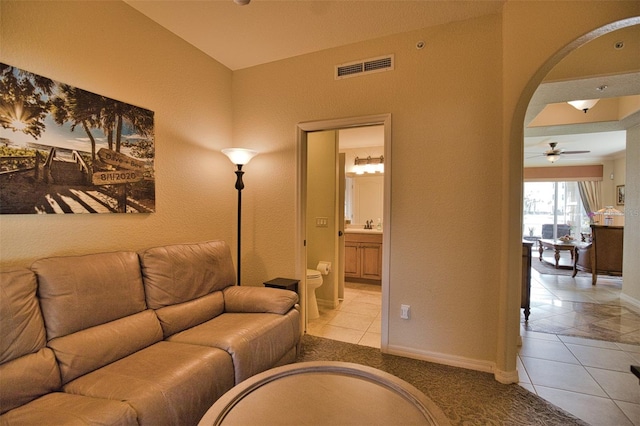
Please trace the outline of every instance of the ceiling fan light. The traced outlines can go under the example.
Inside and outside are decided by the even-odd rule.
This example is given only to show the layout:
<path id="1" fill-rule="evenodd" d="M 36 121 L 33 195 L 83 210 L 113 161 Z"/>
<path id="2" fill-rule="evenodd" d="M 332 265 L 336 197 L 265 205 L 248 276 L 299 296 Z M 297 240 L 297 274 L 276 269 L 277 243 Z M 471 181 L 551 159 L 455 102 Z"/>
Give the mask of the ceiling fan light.
<path id="1" fill-rule="evenodd" d="M 547 161 L 552 162 L 550 163 L 555 163 L 560 157 L 560 155 L 556 154 L 548 154 L 546 157 Z"/>
<path id="2" fill-rule="evenodd" d="M 567 103 L 574 107 L 576 109 L 584 111 L 585 113 L 595 105 L 599 100 L 600 99 L 592 99 L 590 100 L 580 100 L 568 101 Z"/>

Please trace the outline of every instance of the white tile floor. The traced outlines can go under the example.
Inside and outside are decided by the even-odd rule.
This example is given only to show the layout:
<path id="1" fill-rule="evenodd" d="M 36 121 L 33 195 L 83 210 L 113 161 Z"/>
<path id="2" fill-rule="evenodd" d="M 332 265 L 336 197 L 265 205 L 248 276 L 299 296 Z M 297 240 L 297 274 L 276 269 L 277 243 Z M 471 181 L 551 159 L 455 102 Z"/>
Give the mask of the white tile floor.
<path id="1" fill-rule="evenodd" d="M 629 425 L 640 426 L 640 382 L 629 370 L 631 364 L 640 364 L 640 345 L 616 343 L 579 337 L 573 337 L 527 330 L 521 329 L 523 343 L 517 361 L 521 386 L 594 426 L 620 426 Z M 380 286 L 365 284 L 346 283 L 345 297 L 336 310 L 320 309 L 320 318 L 309 322 L 309 334 L 346 342 L 380 348 L 381 334 L 380 324 L 381 298 Z M 534 285 L 551 287 L 540 274 L 533 271 Z M 550 282 L 561 281 L 565 296 L 572 290 L 565 277 L 561 279 L 549 278 Z"/>
<path id="2" fill-rule="evenodd" d="M 319 306 L 320 318 L 308 322 L 308 334 L 340 341 L 380 348 L 381 338 L 381 289 L 379 285 L 353 283 L 345 283 L 344 298 L 335 310 L 329 309 Z"/>

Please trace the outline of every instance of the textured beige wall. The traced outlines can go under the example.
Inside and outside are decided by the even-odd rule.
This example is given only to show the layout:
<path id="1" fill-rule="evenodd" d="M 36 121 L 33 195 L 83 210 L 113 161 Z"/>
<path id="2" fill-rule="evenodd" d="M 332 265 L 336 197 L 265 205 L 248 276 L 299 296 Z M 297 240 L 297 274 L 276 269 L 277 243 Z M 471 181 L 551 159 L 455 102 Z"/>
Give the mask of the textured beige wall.
<path id="1" fill-rule="evenodd" d="M 640 301 L 640 264 L 638 261 L 638 253 L 640 253 L 640 126 L 636 126 L 627 132 L 626 169 L 625 192 L 626 196 L 624 209 L 625 213 L 624 247 L 623 270 L 624 274 L 623 281 L 623 295 L 631 298 L 629 301 L 638 305 Z"/>
<path id="2" fill-rule="evenodd" d="M 234 72 L 233 109 L 244 113 L 234 117 L 234 138 L 240 144 L 259 137 L 262 143 L 282 155 L 270 159 L 278 181 L 287 182 L 291 191 L 285 194 L 266 179 L 260 179 L 260 206 L 278 193 L 287 206 L 295 203 L 295 169 L 281 166 L 295 162 L 296 142 L 294 128 L 297 122 L 388 113 L 392 113 L 393 169 L 391 196 L 391 249 L 389 305 L 389 349 L 481 369 L 515 370 L 515 355 L 519 327 L 520 257 L 519 253 L 521 200 L 522 123 L 528 99 L 544 74 L 533 84 L 534 74 L 559 50 L 589 30 L 628 15 L 638 7 L 631 3 L 613 5 L 564 3 L 551 6 L 558 11 L 549 18 L 548 1 L 509 4 L 508 23 L 499 16 L 486 17 L 355 44 Z M 333 65 L 387 54 L 395 54 L 395 71 L 334 81 Z M 294 232 L 292 227 L 288 233 L 257 235 L 257 245 L 288 247 Z M 412 320 L 405 321 L 398 319 L 399 304 L 412 306 Z M 292 211 L 277 220 L 294 224 L 297 214 Z M 581 15 L 576 27 L 567 24 L 573 14 Z M 268 222 L 268 212 L 256 211 L 260 222 Z M 512 128 L 517 108 L 520 115 L 513 139 Z M 415 43 L 420 40 L 427 42 L 424 50 L 416 50 Z M 543 23 L 553 31 L 535 31 Z"/>
<path id="3" fill-rule="evenodd" d="M 616 204 L 617 200 L 617 185 L 625 185 L 626 179 L 626 163 L 627 161 L 625 152 L 625 155 L 615 160 L 614 161 L 613 173 L 614 177 L 612 181 L 612 197 L 613 201 L 612 205 L 617 209 L 623 212 L 625 211 L 625 205 L 620 206 Z M 635 167 L 640 169 L 640 163 L 636 161 Z M 627 132 L 627 139 L 629 140 L 629 135 L 633 133 Z M 627 143 L 634 143 L 628 141 Z"/>
<path id="4" fill-rule="evenodd" d="M 276 276 L 291 276 L 295 273 L 296 221 L 296 123 L 303 121 L 392 113 L 392 151 L 391 237 L 389 345 L 399 351 L 452 364 L 513 374 L 519 325 L 522 149 L 522 124 L 528 100 L 548 70 L 560 59 L 550 59 L 583 34 L 618 19 L 640 14 L 639 2 L 506 2 L 503 14 L 445 25 L 320 52 L 232 73 L 121 3 L 108 2 L 50 3 L 1 1 L 0 60 L 34 72 L 156 111 L 157 214 L 147 215 L 55 216 L 0 216 L 0 257 L 2 265 L 28 264 L 34 258 L 51 255 L 134 248 L 170 242 L 223 238 L 235 246 L 235 193 L 233 168 L 217 150 L 229 144 L 257 149 L 260 153 L 246 168 L 243 198 L 243 281 L 254 283 Z M 396 71 L 333 81 L 333 65 L 394 52 Z M 412 306 L 412 319 L 404 322 L 397 317 L 400 303 Z M 423 39 L 427 47 L 417 51 L 414 44 Z"/>
<path id="5" fill-rule="evenodd" d="M 0 5 L 0 61 L 103 95 L 155 111 L 156 181 L 156 214 L 50 215 L 0 215 L 0 261 L 3 268 L 28 265 L 35 259 L 43 256 L 77 254 L 105 250 L 139 249 L 159 244 L 224 239 L 235 247 L 235 218 L 236 200 L 234 167 L 218 149 L 232 145 L 231 124 L 231 71 L 150 21 L 122 2 L 16 2 L 3 0 Z M 248 164 L 246 181 L 250 188 L 253 178 Z M 251 209 L 251 200 L 248 196 L 247 209 Z"/>
<path id="6" fill-rule="evenodd" d="M 500 241 L 500 168 L 492 166 L 496 151 L 500 152 L 501 121 L 500 117 L 501 29 L 498 15 L 485 18 L 393 36 L 234 72 L 234 111 L 243 111 L 243 115 L 234 117 L 234 135 L 238 144 L 256 134 L 283 154 L 273 162 L 272 169 L 282 170 L 281 162 L 295 161 L 295 126 L 297 122 L 388 113 L 392 114 L 391 262 L 390 307 L 390 344 L 396 347 L 456 354 L 461 357 L 492 361 L 495 356 L 496 334 L 496 308 L 500 259 L 484 247 L 496 247 Z M 332 74 L 336 64 L 388 54 L 395 54 L 395 71 L 335 81 Z M 286 247 L 294 229 L 296 215 L 289 213 L 289 233 L 271 234 L 268 243 Z M 268 203 L 269 193 L 283 190 L 272 180 L 260 179 L 261 204 Z M 285 204 L 294 205 L 295 167 L 286 168 L 289 191 Z M 411 304 L 412 320 L 403 322 L 396 314 L 400 304 Z M 259 208 L 260 221 L 268 222 L 271 214 Z M 420 40 L 427 42 L 424 50 L 416 50 L 415 45 Z"/>
<path id="7" fill-rule="evenodd" d="M 307 202 L 307 233 L 306 237 L 307 245 L 307 268 L 316 269 L 319 261 L 327 261 L 332 263 L 332 271 L 327 275 L 323 275 L 323 285 L 315 290 L 318 304 L 322 306 L 336 307 L 338 302 L 337 279 L 338 266 L 336 262 L 337 253 L 336 240 L 338 226 L 336 222 L 337 214 L 336 192 L 337 178 L 336 172 L 337 154 L 337 133 L 334 131 L 313 132 L 308 135 L 307 146 L 307 155 L 309 159 L 307 186 L 309 196 Z M 315 221 L 317 217 L 328 217 L 327 227 L 317 227 Z"/>

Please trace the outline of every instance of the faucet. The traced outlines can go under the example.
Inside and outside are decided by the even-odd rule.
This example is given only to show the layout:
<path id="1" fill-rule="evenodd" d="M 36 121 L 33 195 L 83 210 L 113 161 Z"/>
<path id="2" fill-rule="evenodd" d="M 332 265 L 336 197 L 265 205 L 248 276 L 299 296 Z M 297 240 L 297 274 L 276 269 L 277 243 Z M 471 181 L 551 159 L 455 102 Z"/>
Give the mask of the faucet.
<path id="1" fill-rule="evenodd" d="M 369 220 L 364 223 L 366 223 L 364 227 L 364 229 L 373 229 L 373 220 Z"/>

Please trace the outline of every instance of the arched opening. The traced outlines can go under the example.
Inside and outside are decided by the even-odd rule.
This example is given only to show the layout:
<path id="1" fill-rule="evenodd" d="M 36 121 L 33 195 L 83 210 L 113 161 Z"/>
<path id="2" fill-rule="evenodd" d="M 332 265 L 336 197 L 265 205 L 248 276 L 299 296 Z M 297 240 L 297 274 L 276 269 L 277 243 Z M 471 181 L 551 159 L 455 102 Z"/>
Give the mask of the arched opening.
<path id="1" fill-rule="evenodd" d="M 543 110 L 536 103 L 541 103 L 539 97 L 541 88 L 555 81 L 574 79 L 593 86 L 593 91 L 602 90 L 606 91 L 598 96 L 589 96 L 590 99 L 601 98 L 601 106 L 613 101 L 612 98 L 629 95 L 633 93 L 617 93 L 618 87 L 612 87 L 612 91 L 606 93 L 607 88 L 602 89 L 599 85 L 594 83 L 606 74 L 592 70 L 587 70 L 583 76 L 562 74 L 560 65 L 564 61 L 573 60 L 578 49 L 582 47 L 583 52 L 591 43 L 597 43 L 603 41 L 610 41 L 610 35 L 630 30 L 637 30 L 640 23 L 640 17 L 635 17 L 606 25 L 575 40 L 556 53 L 538 70 L 528 83 L 519 100 L 511 127 L 511 160 L 518 156 L 522 160 L 515 164 L 510 164 L 510 176 L 523 175 L 525 170 L 522 159 L 527 159 L 527 152 L 533 147 L 540 151 L 542 161 L 548 161 L 544 155 L 546 150 L 552 149 L 552 147 L 544 147 L 544 143 L 549 143 L 548 139 L 557 138 L 561 140 L 561 128 L 566 125 L 562 123 L 554 123 L 552 129 L 547 129 L 548 134 L 544 134 L 545 130 L 543 125 L 534 132 L 530 131 L 533 120 L 531 115 L 536 116 Z M 561 370 L 565 361 L 575 362 L 574 364 L 568 363 L 566 365 L 576 366 L 576 372 L 573 377 L 574 380 L 578 374 L 582 374 L 579 370 L 585 365 L 581 357 L 582 353 L 588 352 L 587 345 L 582 345 L 582 342 L 560 339 L 556 341 L 550 338 L 543 344 L 548 346 L 538 352 L 549 354 L 557 349 L 558 359 L 554 359 L 550 355 L 548 360 L 539 361 L 543 358 L 537 358 L 536 362 L 544 367 L 548 375 L 554 365 L 559 368 L 557 375 L 561 377 Z M 525 236 L 527 232 L 523 218 L 524 194 L 522 181 L 518 182 L 511 182 L 509 195 L 511 199 L 510 208 L 512 215 L 519 217 L 519 224 L 510 223 L 510 229 L 513 233 L 520 232 L 512 241 L 512 253 L 520 253 L 520 242 L 515 246 L 515 240 L 521 236 Z M 636 267 L 624 272 L 625 293 L 631 296 L 620 295 L 620 299 L 637 305 L 638 297 L 640 290 L 636 288 L 640 282 L 640 276 Z M 638 111 L 634 111 L 627 117 L 622 117 L 617 121 L 625 121 L 622 125 L 626 130 L 632 128 L 637 129 L 632 132 L 627 131 L 626 142 L 635 136 L 634 144 L 637 148 L 638 143 Z M 625 226 L 625 242 L 624 252 L 626 258 L 632 258 L 638 246 L 638 233 Z M 580 92 L 563 92 L 558 88 L 563 85 L 559 84 L 555 88 L 557 97 L 554 101 L 558 104 L 556 108 L 569 108 L 573 108 L 565 103 L 570 100 L 575 100 L 586 97 Z M 571 412 L 565 404 L 552 399 L 552 391 L 546 395 L 538 392 L 536 388 L 543 388 L 539 381 L 534 380 L 535 374 L 529 376 L 519 381 L 530 381 L 526 387 Z M 630 168 L 638 168 L 637 155 L 638 150 L 635 149 L 636 157 L 626 158 L 627 178 L 628 185 L 630 176 L 636 176 L 640 172 L 636 170 L 629 171 Z M 614 82 L 614 86 L 620 82 L 616 80 L 618 73 L 610 72 L 605 75 Z M 585 119 L 580 124 L 584 133 L 592 124 Z M 570 389 L 559 388 L 558 397 L 561 393 L 563 398 L 567 398 Z M 527 136 L 531 137 L 532 133 L 536 135 L 533 144 L 526 146 Z M 626 199 L 627 206 L 632 205 L 637 206 L 638 200 Z M 592 150 L 588 148 L 565 147 L 568 150 Z M 592 376 L 585 370 L 585 376 L 597 381 L 597 375 Z M 611 180 L 608 172 L 606 172 L 602 179 Z M 637 193 L 631 194 L 627 190 L 626 195 L 637 198 Z M 606 351 L 604 342 L 602 348 L 597 348 L 598 351 Z M 572 358 L 564 360 L 559 358 L 565 355 Z M 521 206 L 519 212 L 514 211 L 517 205 Z M 607 374 L 604 367 L 602 371 L 597 373 Z M 634 95 L 640 94 L 636 87 Z M 577 111 L 577 113 L 584 116 L 584 112 Z M 535 143 L 542 143 L 542 146 L 535 146 Z M 583 388 L 583 395 L 589 393 Z M 601 128 L 594 131 L 605 132 Z M 560 156 L 560 161 L 565 160 L 565 157 Z M 519 367 L 519 376 L 523 375 Z M 554 386 L 547 383 L 547 388 Z M 603 335 L 595 338 L 601 340 Z M 535 349 L 529 348 L 532 354 Z M 615 49 L 612 42 L 611 49 Z M 637 73 L 637 66 L 633 71 Z M 533 361 L 531 365 L 532 370 L 534 365 Z M 572 278 L 570 273 L 568 279 Z M 574 128 L 578 124 L 573 124 Z M 591 283 L 589 278 L 589 288 Z M 523 349 L 527 346 L 523 344 Z M 596 113 L 595 109 L 591 112 Z"/>

